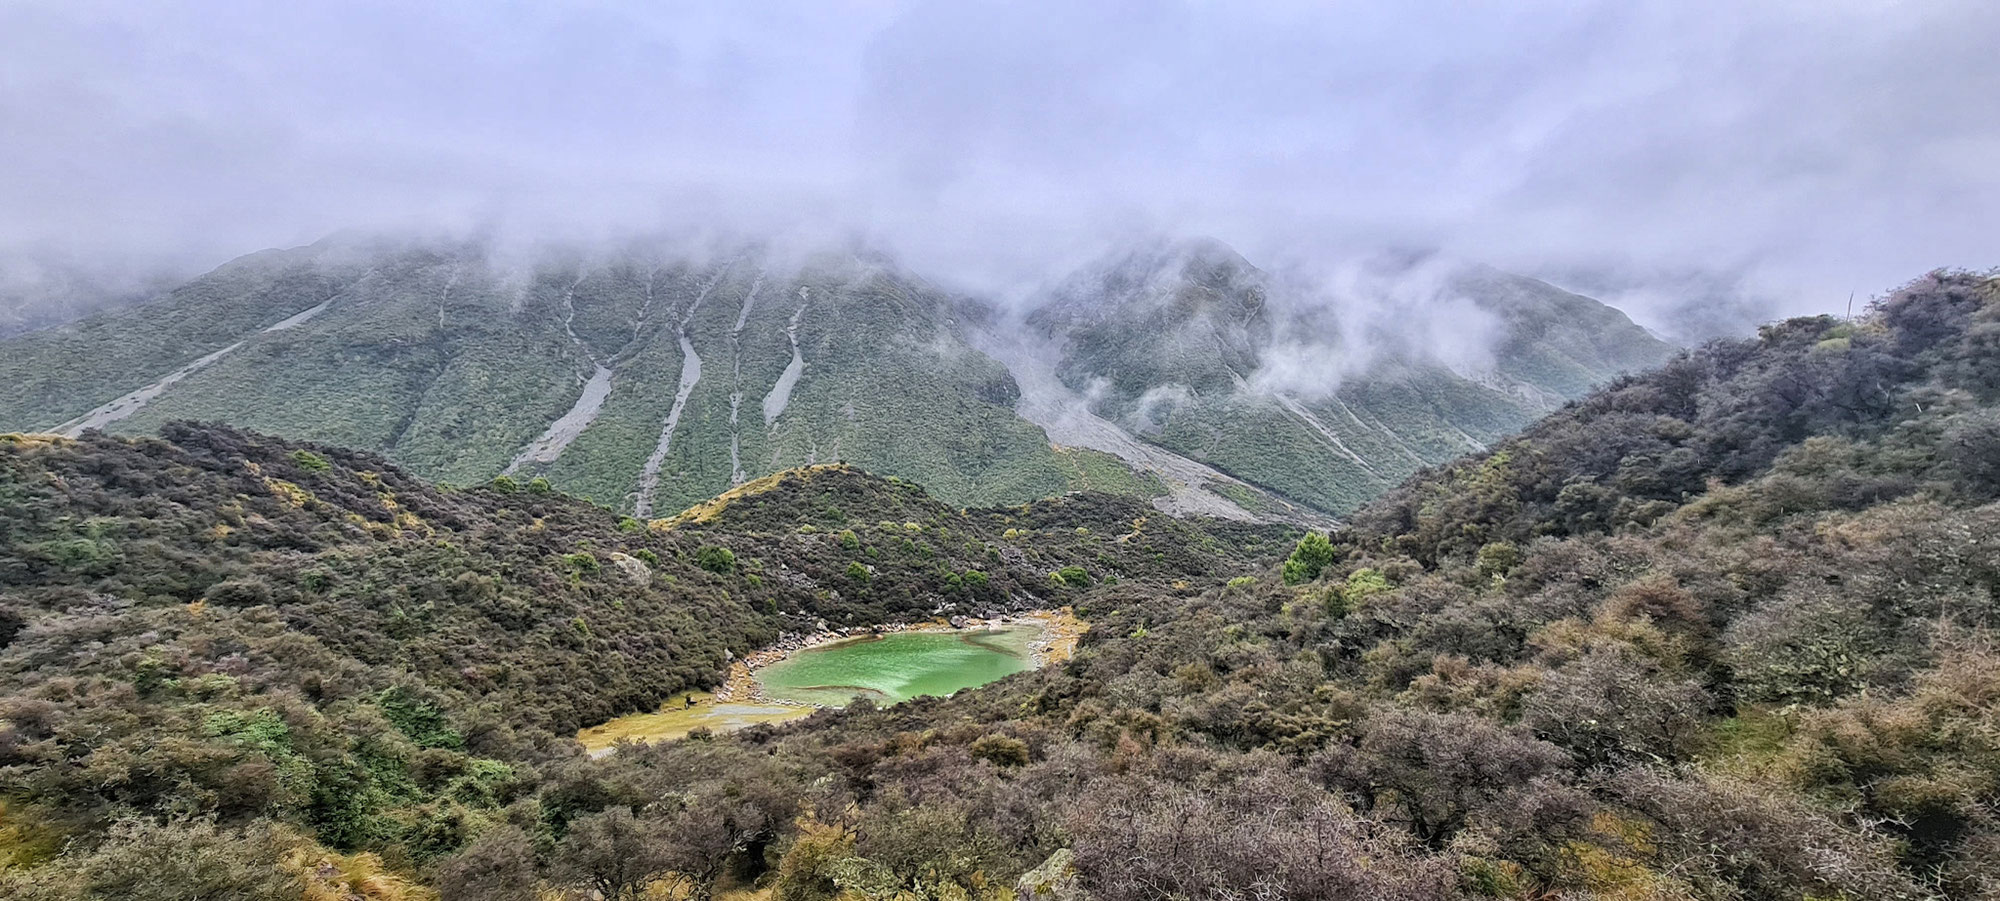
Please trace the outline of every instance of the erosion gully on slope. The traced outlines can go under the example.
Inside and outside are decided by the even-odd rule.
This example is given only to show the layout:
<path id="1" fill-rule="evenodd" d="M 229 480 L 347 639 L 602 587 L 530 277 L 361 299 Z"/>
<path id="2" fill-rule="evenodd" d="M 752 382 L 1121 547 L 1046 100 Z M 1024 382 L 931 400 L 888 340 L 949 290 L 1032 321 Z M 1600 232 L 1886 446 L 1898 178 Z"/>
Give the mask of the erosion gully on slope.
<path id="1" fill-rule="evenodd" d="M 730 346 L 732 361 L 732 390 L 730 396 L 730 445 L 731 481 L 733 485 L 740 485 L 746 480 L 740 461 L 741 441 L 738 427 L 741 402 L 743 397 L 741 366 L 742 361 L 741 335 L 757 294 L 761 289 L 766 273 L 760 268 L 744 297 L 730 334 Z"/>
<path id="2" fill-rule="evenodd" d="M 790 361 L 771 390 L 761 402 L 766 428 L 773 428 L 777 419 L 789 404 L 790 395 L 803 373 L 805 363 L 801 353 L 798 338 L 798 330 L 801 319 L 808 305 L 810 288 L 801 285 L 798 294 L 801 303 L 788 322 L 787 334 L 791 350 Z"/>
<path id="3" fill-rule="evenodd" d="M 683 360 L 678 387 L 654 450 L 644 465 L 635 497 L 634 515 L 642 519 L 650 516 L 660 477 L 660 471 L 670 450 L 673 435 L 686 404 L 701 376 L 701 361 L 688 334 L 688 327 L 702 302 L 734 265 L 733 261 L 721 268 L 698 292 L 676 326 L 676 334 Z"/>
<path id="4" fill-rule="evenodd" d="M 1254 521 L 1257 516 L 1207 487 L 1212 484 L 1239 485 L 1254 493 L 1256 489 L 1204 464 L 1141 441 L 1116 424 L 1090 411 L 1087 402 L 1060 381 L 1051 364 L 1020 341 L 986 329 L 973 332 L 979 350 L 1005 365 L 1021 390 L 1014 409 L 1021 417 L 1042 428 L 1053 443 L 1096 450 L 1115 456 L 1136 468 L 1159 476 L 1171 493 L 1154 501 L 1155 507 L 1174 515 L 1206 515 L 1241 521 Z"/>
<path id="5" fill-rule="evenodd" d="M 75 438 L 87 429 L 99 429 L 132 415 L 165 392 L 169 387 L 241 348 L 258 335 L 289 330 L 310 320 L 326 310 L 335 298 L 331 297 L 318 304 L 262 329 L 236 342 L 202 357 L 144 387 L 120 397 L 56 427 L 54 431 L 66 437 Z"/>

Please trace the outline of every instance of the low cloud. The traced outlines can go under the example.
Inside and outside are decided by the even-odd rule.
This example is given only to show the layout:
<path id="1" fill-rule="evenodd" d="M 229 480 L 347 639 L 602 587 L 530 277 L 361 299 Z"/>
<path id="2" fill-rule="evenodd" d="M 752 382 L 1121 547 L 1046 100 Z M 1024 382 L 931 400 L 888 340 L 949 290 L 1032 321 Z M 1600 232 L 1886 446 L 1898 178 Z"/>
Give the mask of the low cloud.
<path id="1" fill-rule="evenodd" d="M 1932 267 L 2000 264 L 1993 214 L 2000 206 L 2000 121 L 1988 113 L 2000 89 L 2000 6 L 1985 2 L 1592 0 L 1473 6 L 1441 0 L 1377 3 L 880 0 L 838 6 L 793 0 L 694 7 L 614 0 L 581 4 L 24 0 L 0 10 L 0 257 L 87 259 L 130 269 L 205 266 L 259 248 L 307 243 L 339 230 L 486 236 L 497 243 L 590 245 L 645 235 L 726 231 L 805 244 L 863 241 L 952 286 L 1015 298 L 1133 234 L 1212 234 L 1256 260 L 1359 257 L 1387 248 L 1424 248 L 1536 274 L 1578 274 L 1662 333 L 1698 336 L 1771 314 L 1840 308 L 1850 291 L 1868 297 Z"/>
<path id="2" fill-rule="evenodd" d="M 1250 381 L 1256 387 L 1315 399 L 1337 391 L 1342 381 L 1390 362 L 1439 365 L 1474 380 L 1492 374 L 1495 364 L 1494 349 L 1506 336 L 1503 322 L 1456 289 L 1456 278 L 1467 264 L 1440 256 L 1409 257 L 1392 254 L 1342 260 L 1329 254 L 1279 261 L 1270 302 L 1277 340 L 1263 355 L 1260 368 Z"/>

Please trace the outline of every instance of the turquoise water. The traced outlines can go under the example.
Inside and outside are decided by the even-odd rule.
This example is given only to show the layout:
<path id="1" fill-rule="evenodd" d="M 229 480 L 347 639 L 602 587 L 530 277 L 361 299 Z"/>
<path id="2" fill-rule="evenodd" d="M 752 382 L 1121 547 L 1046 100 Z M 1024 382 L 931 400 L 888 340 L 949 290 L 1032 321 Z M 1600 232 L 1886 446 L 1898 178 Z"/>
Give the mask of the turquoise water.
<path id="1" fill-rule="evenodd" d="M 1038 626 L 1022 625 L 987 630 L 897 633 L 849 639 L 801 651 L 757 671 L 756 678 L 770 698 L 830 706 L 843 705 L 855 696 L 865 696 L 885 705 L 924 695 L 945 696 L 962 689 L 979 686 L 1034 666 L 1029 646 L 1041 631 Z"/>

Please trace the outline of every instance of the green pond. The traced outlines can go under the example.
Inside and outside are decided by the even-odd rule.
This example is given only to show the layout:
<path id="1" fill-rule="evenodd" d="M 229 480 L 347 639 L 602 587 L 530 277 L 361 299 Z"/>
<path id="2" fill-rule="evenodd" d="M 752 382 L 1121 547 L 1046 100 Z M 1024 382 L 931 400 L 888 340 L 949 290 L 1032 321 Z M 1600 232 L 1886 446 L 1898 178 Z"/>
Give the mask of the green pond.
<path id="1" fill-rule="evenodd" d="M 859 695 L 887 705 L 923 695 L 944 696 L 1034 667 L 1030 645 L 1043 630 L 1034 624 L 980 630 L 943 632 L 904 632 L 854 638 L 802 650 L 757 671 L 755 676 L 769 698 L 838 707 Z"/>

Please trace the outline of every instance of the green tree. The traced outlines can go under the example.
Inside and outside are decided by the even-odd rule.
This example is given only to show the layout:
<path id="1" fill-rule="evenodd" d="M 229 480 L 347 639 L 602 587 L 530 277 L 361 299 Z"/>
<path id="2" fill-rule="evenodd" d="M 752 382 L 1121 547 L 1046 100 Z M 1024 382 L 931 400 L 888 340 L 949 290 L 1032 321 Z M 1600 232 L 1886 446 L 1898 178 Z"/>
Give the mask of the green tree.
<path id="1" fill-rule="evenodd" d="M 1482 546 L 1476 556 L 1477 568 L 1482 577 L 1488 578 L 1504 575 L 1518 565 L 1521 559 L 1521 554 L 1517 545 L 1507 541 L 1495 541 Z"/>
<path id="2" fill-rule="evenodd" d="M 292 459 L 303 469 L 313 472 L 327 472 L 331 467 L 330 463 L 319 455 L 307 450 L 301 449 L 293 452 Z"/>
<path id="3" fill-rule="evenodd" d="M 1310 532 L 1302 538 L 1284 564 L 1282 572 L 1284 582 L 1289 585 L 1296 585 L 1316 580 L 1325 568 L 1334 562 L 1336 553 L 1328 537 L 1324 533 Z"/>

